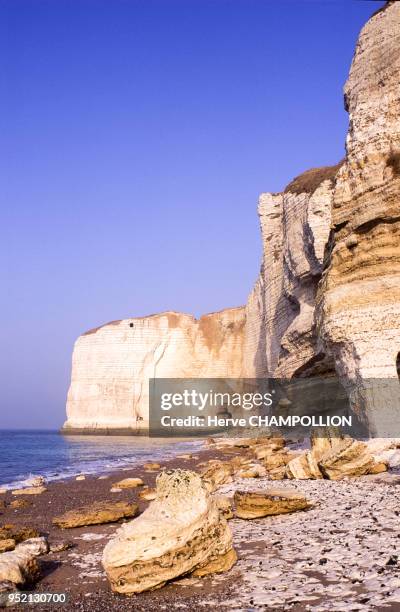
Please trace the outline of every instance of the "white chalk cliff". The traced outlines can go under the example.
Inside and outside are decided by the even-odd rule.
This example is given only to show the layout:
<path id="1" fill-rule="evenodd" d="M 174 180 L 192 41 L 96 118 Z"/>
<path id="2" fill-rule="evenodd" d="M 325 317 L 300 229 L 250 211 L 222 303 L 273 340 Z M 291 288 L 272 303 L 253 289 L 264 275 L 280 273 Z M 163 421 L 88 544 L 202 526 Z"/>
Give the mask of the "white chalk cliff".
<path id="1" fill-rule="evenodd" d="M 66 430 L 89 430 L 101 432 L 105 430 L 136 431 L 147 428 L 148 422 L 149 378 L 185 378 L 240 377 L 244 340 L 245 308 L 234 308 L 203 316 L 197 321 L 193 316 L 173 312 L 112 322 L 79 337 L 75 345 L 73 356 L 71 385 L 68 393 Z"/>
<path id="2" fill-rule="evenodd" d="M 261 194 L 259 205 L 263 252 L 260 274 L 245 306 L 203 316 L 198 321 L 189 315 L 172 312 L 114 322 L 82 335 L 76 342 L 73 355 L 71 387 L 68 393 L 66 431 L 140 430 L 146 428 L 148 419 L 148 379 L 152 377 L 291 377 L 323 375 L 336 372 L 347 390 L 353 405 L 367 415 L 389 401 L 400 407 L 400 386 L 398 380 L 400 345 L 400 2 L 388 2 L 384 8 L 371 17 L 360 33 L 345 92 L 349 121 L 345 159 L 336 166 L 309 170 L 291 182 L 282 194 Z M 381 393 L 371 390 L 367 381 L 372 378 L 382 379 Z M 395 391 L 386 392 L 388 378 L 395 384 Z"/>

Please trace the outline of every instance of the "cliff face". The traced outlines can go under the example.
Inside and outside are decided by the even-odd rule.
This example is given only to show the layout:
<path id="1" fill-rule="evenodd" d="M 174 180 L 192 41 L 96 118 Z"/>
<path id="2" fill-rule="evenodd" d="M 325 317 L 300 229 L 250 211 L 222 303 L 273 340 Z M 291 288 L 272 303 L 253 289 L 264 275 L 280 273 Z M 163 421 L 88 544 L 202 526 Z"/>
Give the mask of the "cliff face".
<path id="1" fill-rule="evenodd" d="M 314 319 L 315 297 L 322 271 L 324 251 L 330 231 L 333 180 L 337 167 L 312 170 L 297 178 L 280 194 L 265 193 L 260 197 L 259 208 L 263 247 L 263 258 L 260 275 L 255 291 L 262 286 L 262 306 L 259 310 L 259 343 L 255 354 L 258 373 L 265 376 L 288 378 L 319 368 L 320 372 L 330 366 L 325 363 L 324 355 L 317 347 Z M 247 304 L 248 320 L 251 316 L 253 295 Z"/>
<path id="2" fill-rule="evenodd" d="M 148 416 L 148 379 L 154 377 L 166 378 L 183 377 L 241 377 L 242 371 L 244 308 L 235 308 L 204 316 L 197 320 L 189 315 L 171 312 L 146 317 L 113 322 L 86 333 L 77 340 L 74 348 L 72 368 L 72 378 L 67 401 L 67 420 L 63 430 L 87 430 L 99 433 L 106 430 L 137 431 L 147 428 Z"/>
<path id="3" fill-rule="evenodd" d="M 350 120 L 346 145 L 347 153 L 345 162 L 338 172 L 333 196 L 332 219 L 332 232 L 329 257 L 318 293 L 318 322 L 322 345 L 332 354 L 337 371 L 345 383 L 355 405 L 367 413 L 373 413 L 388 402 L 398 406 L 400 399 L 396 365 L 400 349 L 400 59 L 400 3 L 394 2 L 371 18 L 360 34 L 345 91 L 345 98 Z M 381 379 L 380 389 L 371 390 L 370 378 Z M 385 378 L 396 382 L 389 384 Z"/>
<path id="4" fill-rule="evenodd" d="M 400 3 L 394 1 L 370 18 L 360 34 L 345 91 L 345 99 L 350 121 L 344 161 L 333 167 L 309 170 L 292 181 L 282 194 L 261 194 L 259 205 L 263 252 L 260 274 L 245 307 L 204 316 L 199 320 L 184 314 L 170 313 L 112 323 L 80 337 L 74 348 L 72 380 L 68 397 L 66 429 L 138 429 L 147 422 L 148 377 L 302 377 L 337 373 L 347 389 L 353 404 L 368 415 L 389 402 L 399 406 L 400 327 Z M 370 388 L 369 377 L 381 379 L 380 391 Z"/>

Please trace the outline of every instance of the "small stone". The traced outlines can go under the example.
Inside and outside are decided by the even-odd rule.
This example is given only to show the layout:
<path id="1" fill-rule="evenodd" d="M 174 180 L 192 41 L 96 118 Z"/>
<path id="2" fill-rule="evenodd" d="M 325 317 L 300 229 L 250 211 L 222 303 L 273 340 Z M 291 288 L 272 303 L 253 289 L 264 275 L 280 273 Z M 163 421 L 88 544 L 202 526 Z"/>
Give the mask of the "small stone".
<path id="1" fill-rule="evenodd" d="M 230 520 L 234 517 L 231 499 L 225 496 L 221 495 L 216 495 L 214 498 L 218 508 L 226 520 Z"/>
<path id="2" fill-rule="evenodd" d="M 31 504 L 31 502 L 27 500 L 23 499 L 17 499 L 15 500 L 14 500 L 9 503 L 9 507 L 12 509 L 19 509 L 29 507 Z"/>
<path id="3" fill-rule="evenodd" d="M 32 476 L 32 477 L 28 479 L 27 484 L 28 487 L 40 487 L 46 485 L 46 478 L 41 475 L 37 475 L 39 476 Z"/>
<path id="4" fill-rule="evenodd" d="M 73 543 L 72 543 L 68 541 L 64 541 L 60 542 L 57 542 L 50 544 L 50 549 L 49 549 L 51 553 L 58 553 L 69 549 L 73 547 Z"/>
<path id="5" fill-rule="evenodd" d="M 160 469 L 161 467 L 162 466 L 158 463 L 154 462 L 155 463 L 150 462 L 144 464 L 144 469 L 147 471 L 155 471 Z"/>
<path id="6" fill-rule="evenodd" d="M 82 481 L 86 479 L 85 475 L 81 474 L 81 475 L 76 476 L 75 480 L 78 481 Z"/>
<path id="7" fill-rule="evenodd" d="M 143 480 L 140 478 L 127 478 L 115 483 L 114 487 L 121 489 L 131 488 L 135 488 L 139 486 L 143 486 L 144 484 Z"/>
<path id="8" fill-rule="evenodd" d="M 153 488 L 146 487 L 146 488 L 140 491 L 138 495 L 140 499 L 146 500 L 147 501 L 151 501 L 155 499 L 156 497 L 156 490 Z"/>

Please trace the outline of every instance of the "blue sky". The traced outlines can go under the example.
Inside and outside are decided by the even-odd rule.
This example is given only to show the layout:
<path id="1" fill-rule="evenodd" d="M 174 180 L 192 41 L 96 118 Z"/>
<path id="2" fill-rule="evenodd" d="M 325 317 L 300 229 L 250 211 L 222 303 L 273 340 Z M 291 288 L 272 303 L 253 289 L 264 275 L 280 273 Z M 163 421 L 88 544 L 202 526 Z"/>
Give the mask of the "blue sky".
<path id="1" fill-rule="evenodd" d="M 360 27 L 383 2 L 348 0 L 106 0 L 0 0 L 1 136 L 4 154 L 1 163 L 2 216 L 0 242 L 2 299 L 1 304 L 1 398 L 0 427 L 58 427 L 63 423 L 73 341 L 85 330 L 108 321 L 171 309 L 198 314 L 244 303 L 258 272 L 261 248 L 256 211 L 259 192 L 280 190 L 295 176 L 307 168 L 335 163 L 343 156 L 347 121 L 342 92 Z"/>

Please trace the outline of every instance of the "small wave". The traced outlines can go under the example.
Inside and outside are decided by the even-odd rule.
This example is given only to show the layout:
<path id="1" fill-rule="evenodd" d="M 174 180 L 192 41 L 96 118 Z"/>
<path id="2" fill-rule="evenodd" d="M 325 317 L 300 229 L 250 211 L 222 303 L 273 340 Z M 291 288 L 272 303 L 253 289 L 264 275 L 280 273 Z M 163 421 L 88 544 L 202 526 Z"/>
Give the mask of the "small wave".
<path id="1" fill-rule="evenodd" d="M 186 441 L 158 447 L 143 447 L 134 449 L 135 455 L 128 453 L 118 457 L 110 458 L 108 448 L 106 457 L 94 459 L 77 460 L 70 464 L 58 468 L 38 469 L 38 471 L 22 474 L 13 480 L 0 484 L 0 488 L 8 490 L 22 488 L 29 486 L 30 480 L 36 476 L 41 475 L 49 482 L 64 480 L 73 478 L 80 474 L 91 475 L 99 475 L 117 470 L 126 467 L 134 467 L 149 460 L 168 460 L 183 452 L 196 452 L 202 447 L 203 441 Z"/>

